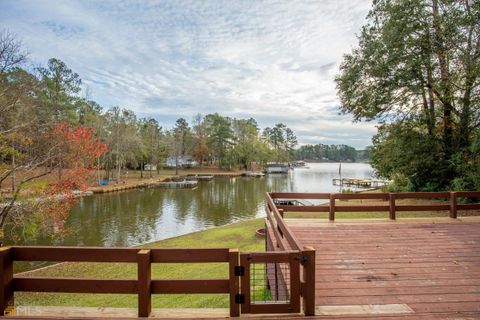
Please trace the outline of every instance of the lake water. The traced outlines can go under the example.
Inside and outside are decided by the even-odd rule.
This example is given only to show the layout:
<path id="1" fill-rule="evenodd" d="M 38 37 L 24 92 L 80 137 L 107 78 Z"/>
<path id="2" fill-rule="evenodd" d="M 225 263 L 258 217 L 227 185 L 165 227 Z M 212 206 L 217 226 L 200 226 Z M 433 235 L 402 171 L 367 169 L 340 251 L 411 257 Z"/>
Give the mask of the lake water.
<path id="1" fill-rule="evenodd" d="M 297 168 L 286 175 L 269 175 L 259 178 L 244 177 L 226 178 L 216 178 L 211 181 L 200 182 L 199 187 L 193 190 L 185 189 L 135 189 L 127 191 L 90 196 L 78 200 L 69 217 L 67 224 L 72 231 L 68 237 L 54 242 L 47 239 L 32 239 L 28 244 L 91 246 L 130 246 L 155 241 L 237 221 L 264 216 L 265 193 L 269 191 L 286 192 L 338 192 L 340 187 L 332 185 L 332 178 L 338 178 L 339 163 L 310 163 L 308 168 Z M 342 176 L 363 178 L 372 176 L 372 169 L 369 164 L 357 163 L 342 163 Z"/>

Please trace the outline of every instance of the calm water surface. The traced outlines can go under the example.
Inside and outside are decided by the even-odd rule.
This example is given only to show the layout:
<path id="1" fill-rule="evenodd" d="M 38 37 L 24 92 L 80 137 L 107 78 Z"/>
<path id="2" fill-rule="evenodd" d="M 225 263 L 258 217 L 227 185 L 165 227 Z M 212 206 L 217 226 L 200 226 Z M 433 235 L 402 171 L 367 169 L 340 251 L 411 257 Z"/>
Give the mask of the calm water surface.
<path id="1" fill-rule="evenodd" d="M 90 196 L 78 200 L 67 223 L 73 231 L 67 238 L 53 242 L 46 239 L 31 240 L 28 244 L 44 244 L 92 246 L 130 246 L 163 239 L 241 220 L 264 216 L 265 191 L 304 192 L 338 192 L 340 188 L 332 185 L 332 178 L 338 178 L 338 163 L 319 163 L 317 164 L 308 164 L 309 168 L 297 168 L 286 175 L 270 175 L 260 178 L 241 177 L 231 178 L 216 178 L 211 181 L 200 182 L 199 187 L 193 190 L 183 189 L 136 189 L 128 191 Z M 355 163 L 342 163 L 342 177 L 371 177 L 372 169 L 369 164 Z"/>

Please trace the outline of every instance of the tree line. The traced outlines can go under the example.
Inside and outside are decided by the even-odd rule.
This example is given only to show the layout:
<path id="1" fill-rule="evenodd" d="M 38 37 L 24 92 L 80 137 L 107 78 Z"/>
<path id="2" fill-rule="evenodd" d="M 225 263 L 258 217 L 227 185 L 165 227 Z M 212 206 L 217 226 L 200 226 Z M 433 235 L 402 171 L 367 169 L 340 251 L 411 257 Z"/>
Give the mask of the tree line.
<path id="1" fill-rule="evenodd" d="M 315 145 L 304 145 L 299 148 L 296 152 L 296 159 L 299 160 L 327 161 L 348 161 L 352 162 L 359 161 L 364 161 L 368 160 L 368 154 L 364 150 L 358 151 L 354 148 L 350 146 L 346 145 L 335 145 L 317 144 Z"/>
<path id="2" fill-rule="evenodd" d="M 379 176 L 394 180 L 396 189 L 417 191 L 456 190 L 480 190 L 480 2 L 468 0 L 455 1 L 441 0 L 380 0 L 374 2 L 368 17 L 368 23 L 363 27 L 359 36 L 359 46 L 345 56 L 336 80 L 342 111 L 353 115 L 356 120 L 376 120 L 380 122 L 378 132 L 373 139 L 372 164 Z"/>

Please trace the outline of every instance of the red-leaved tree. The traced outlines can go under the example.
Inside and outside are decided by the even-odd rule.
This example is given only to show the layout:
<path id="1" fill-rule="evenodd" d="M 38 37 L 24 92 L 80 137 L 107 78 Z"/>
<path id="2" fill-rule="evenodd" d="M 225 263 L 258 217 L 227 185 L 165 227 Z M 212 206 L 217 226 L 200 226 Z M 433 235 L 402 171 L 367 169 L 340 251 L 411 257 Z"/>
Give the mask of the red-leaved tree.
<path id="1" fill-rule="evenodd" d="M 41 208 L 47 227 L 53 227 L 53 231 L 57 233 L 65 231 L 64 226 L 66 220 L 71 209 L 74 204 L 74 198 L 87 190 L 89 178 L 96 165 L 98 158 L 107 151 L 107 146 L 99 141 L 92 128 L 77 126 L 72 126 L 66 122 L 60 122 L 55 125 L 51 133 L 52 138 L 58 143 L 59 151 L 58 157 L 61 167 L 65 169 L 60 179 L 50 184 L 46 191 L 48 199 Z"/>
<path id="2" fill-rule="evenodd" d="M 65 229 L 65 224 L 74 202 L 74 198 L 86 190 L 89 178 L 94 169 L 99 157 L 107 151 L 107 147 L 95 135 L 93 129 L 79 126 L 73 126 L 65 121 L 54 125 L 53 129 L 44 133 L 40 132 L 35 136 L 37 145 L 43 146 L 35 148 L 35 155 L 31 160 L 28 156 L 29 144 L 18 152 L 19 165 L 8 171 L 4 170 L 5 175 L 17 172 L 20 177 L 11 196 L 0 209 L 0 240 L 2 240 L 5 231 L 9 233 L 9 238 L 14 241 L 22 235 L 23 239 L 34 236 L 39 232 L 48 235 L 60 236 L 70 230 Z M 56 170 L 62 170 L 61 179 L 55 179 L 53 174 Z"/>

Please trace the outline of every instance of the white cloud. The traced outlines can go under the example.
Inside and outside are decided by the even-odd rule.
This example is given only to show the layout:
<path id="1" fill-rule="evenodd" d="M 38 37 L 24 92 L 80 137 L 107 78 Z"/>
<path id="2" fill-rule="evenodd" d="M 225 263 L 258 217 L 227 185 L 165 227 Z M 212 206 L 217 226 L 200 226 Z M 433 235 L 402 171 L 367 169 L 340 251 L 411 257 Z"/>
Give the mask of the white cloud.
<path id="1" fill-rule="evenodd" d="M 44 63 L 52 56 L 64 61 L 81 76 L 95 100 L 105 107 L 116 105 L 128 107 L 144 116 L 151 115 L 167 126 L 177 117 L 191 118 L 194 114 L 215 112 L 236 117 L 255 117 L 263 127 L 281 121 L 296 130 L 300 143 L 346 143 L 360 148 L 369 145 L 375 124 L 352 124 L 350 116 L 339 116 L 334 77 L 343 54 L 356 44 L 355 34 L 363 23 L 370 4 L 368 0 L 290 1 L 103 1 L 4 1 L 0 2 L 1 27 L 5 27 L 18 34 L 32 53 L 31 58 L 37 63 Z"/>

